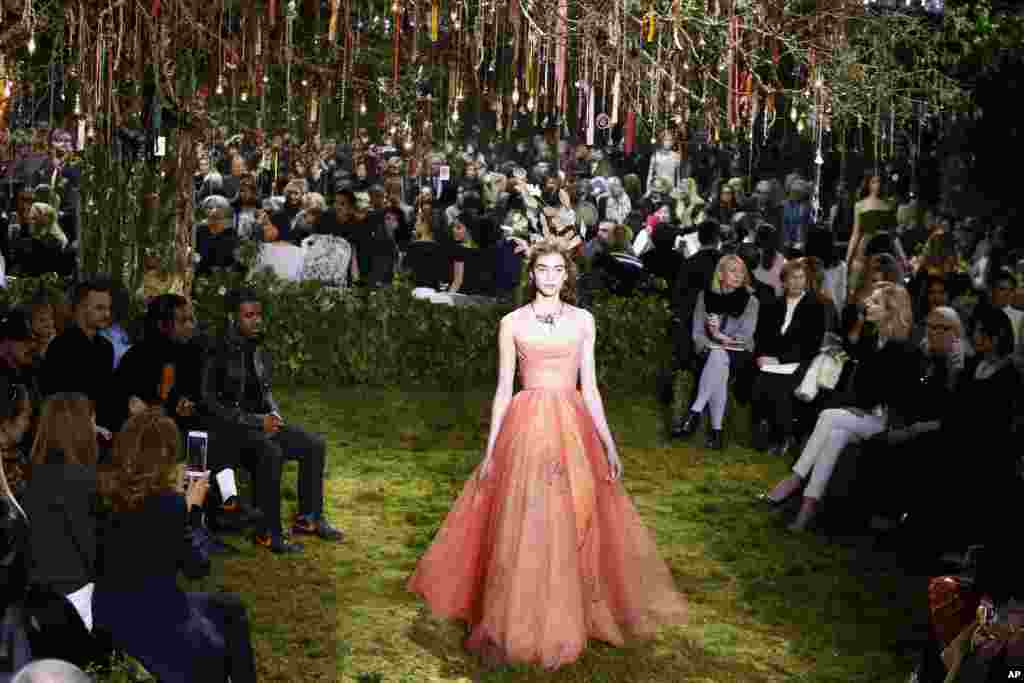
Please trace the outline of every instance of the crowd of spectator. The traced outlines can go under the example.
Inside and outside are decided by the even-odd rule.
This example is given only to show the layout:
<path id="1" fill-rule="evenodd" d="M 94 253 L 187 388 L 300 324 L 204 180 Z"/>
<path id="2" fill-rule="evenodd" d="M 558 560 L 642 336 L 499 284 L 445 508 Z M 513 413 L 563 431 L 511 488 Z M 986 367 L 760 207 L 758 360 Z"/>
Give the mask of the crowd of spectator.
<path id="1" fill-rule="evenodd" d="M 268 269 L 285 281 L 315 280 L 327 287 L 387 286 L 404 271 L 415 297 L 448 304 L 510 301 L 520 283 L 522 260 L 532 241 L 554 235 L 572 246 L 580 268 L 577 297 L 584 308 L 603 294 L 625 297 L 643 294 L 663 297 L 672 310 L 672 359 L 650 359 L 672 367 L 670 436 L 691 439 L 706 420 L 705 447 L 725 449 L 739 414 L 751 416 L 752 447 L 792 461 L 792 474 L 759 498 L 764 504 L 796 511 L 790 529 L 843 524 L 911 540 L 915 558 L 929 561 L 976 544 L 1004 548 L 1001 527 L 992 523 L 1021 492 L 1019 453 L 1011 445 L 1020 432 L 1024 323 L 1024 256 L 1017 237 L 1006 229 L 925 210 L 912 195 L 894 196 L 879 174 L 866 174 L 855 202 L 843 182 L 820 221 L 811 201 L 811 183 L 796 174 L 754 184 L 719 173 L 692 174 L 685 155 L 667 148 L 652 156 L 650 173 L 620 153 L 535 139 L 533 146 L 438 151 L 416 165 L 388 140 L 372 147 L 363 132 L 350 144 L 290 145 L 286 137 L 221 139 L 198 149 L 194 265 L 198 278 L 223 270 Z M 3 431 L 11 520 L 34 520 L 25 536 L 30 580 L 56 586 L 111 643 L 165 673 L 160 680 L 185 680 L 168 646 L 198 613 L 223 644 L 197 656 L 195 666 L 230 668 L 232 680 L 246 680 L 251 662 L 244 608 L 234 598 L 179 593 L 170 580 L 177 566 L 195 574 L 203 569 L 176 551 L 186 527 L 189 553 L 231 550 L 206 530 L 256 525 L 255 542 L 281 554 L 301 551 L 281 527 L 281 464 L 299 460 L 299 509 L 290 532 L 338 541 L 343 535 L 323 517 L 324 441 L 284 421 L 270 390 L 270 360 L 258 343 L 263 311 L 255 294 L 242 292 L 228 306 L 233 321 L 224 339 L 199 342 L 182 283 L 151 261 L 138 294 L 150 303 L 144 333 L 138 340 L 111 319 L 111 293 L 97 284 L 80 285 L 67 302 L 35 301 L 0 324 L 0 364 L 10 387 Z M 197 428 L 211 432 L 211 496 L 196 484 L 183 496 L 164 487 L 178 435 Z M 44 501 L 59 487 L 86 551 L 51 543 L 64 529 Z M 156 591 L 162 609 L 179 616 L 139 629 L 131 606 L 138 590 Z M 14 224 L 53 225 L 53 211 L 20 193 Z M 118 574 L 132 545 L 152 549 L 144 579 Z M 255 506 L 241 500 L 234 474 L 242 468 L 253 472 Z M 119 473 L 109 481 L 88 470 L 106 458 Z M 248 243 L 258 252 L 254 267 L 240 256 Z M 47 478 L 48 465 L 76 472 Z M 60 421 L 59 434 L 47 435 L 47 419 Z M 674 169 L 672 179 L 654 174 L 664 163 Z"/>
<path id="2" fill-rule="evenodd" d="M 115 652 L 131 656 L 160 681 L 256 681 L 246 606 L 236 595 L 182 591 L 176 579 L 179 572 L 194 580 L 208 575 L 213 557 L 239 551 L 215 534 L 251 530 L 254 546 L 282 555 L 303 552 L 297 536 L 337 543 L 344 535 L 323 516 L 323 491 L 326 449 L 322 439 L 285 420 L 272 392 L 272 363 L 262 344 L 262 302 L 252 290 L 234 290 L 227 298 L 228 329 L 220 339 L 199 338 L 189 300 L 169 293 L 150 300 L 142 334 L 121 354 L 110 340 L 112 286 L 99 280 L 74 284 L 65 301 L 38 300 L 0 317 L 0 439 L 3 506 L 1 582 L 5 596 L 4 649 L 6 670 L 27 659 L 60 659 L 82 667 L 105 664 Z M 208 434 L 207 471 L 186 478 L 181 466 L 182 434 L 198 431 Z M 282 467 L 287 460 L 299 461 L 297 510 L 287 530 L 282 525 Z M 243 499 L 235 473 L 250 471 L 257 508 Z"/>

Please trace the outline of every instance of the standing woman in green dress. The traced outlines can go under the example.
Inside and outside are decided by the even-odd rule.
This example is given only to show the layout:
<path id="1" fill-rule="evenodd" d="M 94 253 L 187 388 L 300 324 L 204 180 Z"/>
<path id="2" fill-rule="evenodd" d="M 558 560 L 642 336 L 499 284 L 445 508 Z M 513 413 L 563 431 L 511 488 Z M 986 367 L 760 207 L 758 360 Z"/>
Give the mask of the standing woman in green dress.
<path id="1" fill-rule="evenodd" d="M 872 236 L 891 222 L 895 222 L 895 212 L 893 207 L 882 198 L 882 177 L 877 174 L 870 174 L 865 177 L 860 190 L 860 199 L 854 206 L 854 223 L 846 257 L 849 275 L 848 284 L 850 292 L 857 291 L 866 262 L 865 249 Z"/>

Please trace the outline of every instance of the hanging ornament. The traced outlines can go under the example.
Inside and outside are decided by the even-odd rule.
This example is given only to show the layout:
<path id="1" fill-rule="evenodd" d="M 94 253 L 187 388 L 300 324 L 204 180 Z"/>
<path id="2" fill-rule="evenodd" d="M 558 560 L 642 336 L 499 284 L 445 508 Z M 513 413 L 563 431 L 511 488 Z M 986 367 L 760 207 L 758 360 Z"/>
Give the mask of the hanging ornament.
<path id="1" fill-rule="evenodd" d="M 651 43 L 654 41 L 656 22 L 656 15 L 652 7 L 643 18 L 641 27 L 643 40 L 647 43 Z"/>
<path id="2" fill-rule="evenodd" d="M 430 32 L 431 42 L 436 43 L 439 41 L 440 0 L 432 0 L 431 5 L 431 9 Z"/>

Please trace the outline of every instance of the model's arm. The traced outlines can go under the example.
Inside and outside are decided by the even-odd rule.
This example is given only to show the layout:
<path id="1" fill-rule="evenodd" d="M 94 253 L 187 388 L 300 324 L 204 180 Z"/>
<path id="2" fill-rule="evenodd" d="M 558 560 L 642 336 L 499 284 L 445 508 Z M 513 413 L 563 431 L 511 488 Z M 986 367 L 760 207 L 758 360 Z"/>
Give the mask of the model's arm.
<path id="1" fill-rule="evenodd" d="M 501 322 L 499 330 L 499 372 L 497 389 L 493 400 L 490 431 L 484 460 L 480 467 L 479 475 L 481 479 L 486 478 L 488 473 L 496 441 L 509 405 L 513 396 L 514 380 L 516 364 L 516 353 L 514 339 L 513 323 L 509 313 Z"/>
<path id="2" fill-rule="evenodd" d="M 860 212 L 856 203 L 854 206 L 854 222 L 850 239 L 848 245 L 846 259 L 847 265 L 851 264 L 856 253 L 861 232 L 860 219 Z"/>
<path id="3" fill-rule="evenodd" d="M 607 422 L 602 399 L 597 383 L 595 359 L 596 326 L 592 314 L 583 310 L 584 337 L 581 364 L 581 391 L 584 403 L 593 421 L 599 436 L 605 448 L 610 470 L 609 478 L 613 480 L 622 477 L 622 466 L 618 456 L 617 450 Z"/>

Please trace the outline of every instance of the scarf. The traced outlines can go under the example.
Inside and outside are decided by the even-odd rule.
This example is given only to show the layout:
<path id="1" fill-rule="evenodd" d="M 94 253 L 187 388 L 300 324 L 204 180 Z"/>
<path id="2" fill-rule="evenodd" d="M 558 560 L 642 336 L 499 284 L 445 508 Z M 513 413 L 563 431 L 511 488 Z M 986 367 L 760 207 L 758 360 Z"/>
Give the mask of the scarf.
<path id="1" fill-rule="evenodd" d="M 705 297 L 704 301 L 706 313 L 735 318 L 741 318 L 745 310 L 750 297 L 750 291 L 745 287 L 740 287 L 727 294 L 715 293 L 709 286 L 704 293 Z"/>

